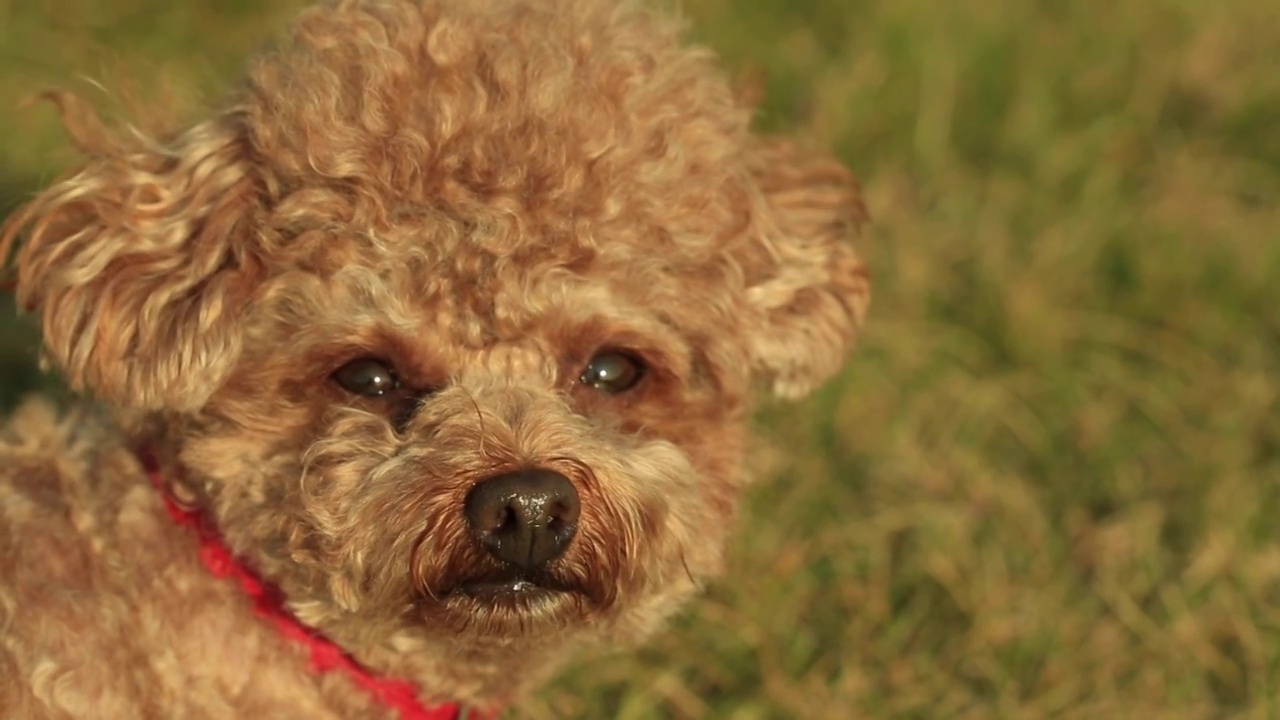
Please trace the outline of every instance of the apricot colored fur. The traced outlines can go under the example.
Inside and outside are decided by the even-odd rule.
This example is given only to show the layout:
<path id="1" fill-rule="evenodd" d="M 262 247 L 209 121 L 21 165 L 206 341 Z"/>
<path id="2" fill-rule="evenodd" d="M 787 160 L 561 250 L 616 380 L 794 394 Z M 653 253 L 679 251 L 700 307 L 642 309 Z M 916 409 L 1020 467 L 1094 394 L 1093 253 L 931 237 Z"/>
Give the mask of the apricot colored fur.
<path id="1" fill-rule="evenodd" d="M 753 385 L 795 398 L 839 369 L 868 305 L 868 279 L 849 242 L 864 215 L 857 187 L 840 164 L 751 133 L 749 118 L 706 50 L 686 47 L 672 20 L 608 0 L 345 0 L 305 11 L 286 42 L 252 62 L 242 88 L 215 115 L 167 138 L 111 131 L 75 96 L 52 95 L 86 161 L 11 217 L 0 233 L 0 259 L 10 257 L 20 303 L 40 319 L 47 362 L 90 399 L 67 412 L 33 399 L 0 432 L 0 715 L 16 718 L 382 717 L 347 678 L 308 673 L 303 653 L 255 616 L 235 587 L 202 568 L 190 530 L 170 523 L 132 450 L 144 442 L 158 450 L 172 493 L 216 522 L 231 549 L 282 589 L 291 611 L 372 669 L 418 682 L 425 700 L 505 705 L 515 702 L 578 648 L 643 640 L 719 569 L 737 498 L 747 478 L 742 463 Z M 582 591 L 514 607 L 458 598 L 450 590 L 491 563 L 468 533 L 460 504 L 471 485 L 496 471 L 548 467 L 569 476 L 583 500 L 579 533 L 551 571 Z M 344 362 L 367 355 L 388 360 L 414 394 L 407 402 L 352 398 L 329 378 Z M 576 382 L 593 353 L 624 348 L 649 366 L 635 391 L 608 396 Z"/>

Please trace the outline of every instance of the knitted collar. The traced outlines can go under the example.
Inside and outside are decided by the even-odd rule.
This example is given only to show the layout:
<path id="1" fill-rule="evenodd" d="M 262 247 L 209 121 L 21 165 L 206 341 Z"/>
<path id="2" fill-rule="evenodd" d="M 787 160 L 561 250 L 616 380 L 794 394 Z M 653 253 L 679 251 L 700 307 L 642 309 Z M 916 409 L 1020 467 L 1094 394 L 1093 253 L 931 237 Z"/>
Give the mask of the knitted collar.
<path id="1" fill-rule="evenodd" d="M 214 525 L 201 513 L 181 507 L 168 491 L 154 454 L 149 449 L 142 449 L 138 456 L 152 483 L 160 493 L 167 513 L 175 523 L 192 529 L 199 538 L 199 556 L 206 569 L 216 577 L 233 580 L 252 601 L 255 614 L 272 625 L 282 637 L 306 648 L 310 656 L 309 670 L 317 674 L 335 672 L 345 675 L 383 706 L 396 711 L 402 720 L 492 720 L 497 713 L 484 714 L 453 704 L 426 706 L 417 699 L 417 688 L 407 680 L 379 676 L 361 665 L 335 643 L 301 622 L 286 609 L 281 592 L 240 560 L 228 549 Z"/>

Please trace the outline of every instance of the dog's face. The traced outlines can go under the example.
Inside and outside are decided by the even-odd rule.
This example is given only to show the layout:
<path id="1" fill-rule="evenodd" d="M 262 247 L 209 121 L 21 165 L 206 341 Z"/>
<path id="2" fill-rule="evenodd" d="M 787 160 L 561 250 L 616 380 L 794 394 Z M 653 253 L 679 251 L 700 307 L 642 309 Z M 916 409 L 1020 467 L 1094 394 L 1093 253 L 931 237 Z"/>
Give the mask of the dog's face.
<path id="1" fill-rule="evenodd" d="M 588 252 L 569 240 L 512 256 L 476 249 L 494 240 L 494 231 L 450 218 L 383 229 L 374 243 L 347 228 L 319 231 L 324 243 L 360 249 L 331 273 L 288 271 L 271 280 L 243 317 L 242 349 L 226 380 L 182 431 L 184 464 L 205 482 L 200 492 L 225 505 L 223 525 L 254 527 L 243 548 L 264 557 L 293 600 L 312 598 L 323 611 L 460 636 L 516 638 L 535 631 L 544 642 L 550 625 L 574 634 L 608 629 L 633 634 L 650 626 L 717 566 L 739 484 L 746 380 L 745 363 L 702 317 L 690 326 L 659 284 L 673 292 L 690 283 L 620 245 Z M 703 307 L 714 282 L 683 300 Z M 342 620 L 336 615 L 309 618 L 321 624 Z"/>
<path id="2" fill-rule="evenodd" d="M 562 3 L 353 3 L 311 11 L 299 22 L 291 43 L 253 66 L 247 88 L 230 109 L 161 145 L 79 133 L 93 160 L 12 218 L 7 235 L 25 234 L 17 263 L 20 299 L 42 316 L 47 353 L 76 387 L 157 419 L 182 470 L 180 481 L 212 515 L 233 546 L 282 587 L 298 615 L 351 645 L 409 650 L 445 636 L 462 648 L 499 644 L 511 651 L 583 638 L 633 639 L 649 630 L 718 567 L 740 488 L 749 392 L 761 379 L 780 395 L 801 395 L 839 368 L 866 307 L 866 273 L 846 242 L 862 211 L 856 190 L 843 168 L 750 135 L 748 117 L 702 51 L 681 49 L 666 22 L 587 0 Z M 72 117 L 91 114 L 64 98 Z"/>

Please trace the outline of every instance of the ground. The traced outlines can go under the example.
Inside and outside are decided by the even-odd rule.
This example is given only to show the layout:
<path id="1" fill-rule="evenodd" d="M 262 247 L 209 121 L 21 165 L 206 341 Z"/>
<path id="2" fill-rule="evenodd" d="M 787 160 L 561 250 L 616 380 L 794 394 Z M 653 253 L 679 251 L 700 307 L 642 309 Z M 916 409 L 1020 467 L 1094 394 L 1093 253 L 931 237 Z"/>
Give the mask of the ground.
<path id="1" fill-rule="evenodd" d="M 638 654 L 582 663 L 516 715 L 527 718 L 735 718 L 1273 718 L 1280 714 L 1280 365 L 1280 5 L 1271 0 L 1122 0 L 1111 4 L 1042 0 L 682 0 L 696 35 L 716 48 L 741 78 L 766 78 L 767 104 L 759 124 L 833 146 L 864 180 L 876 225 L 862 243 L 877 289 L 868 332 L 848 371 L 810 402 L 766 409 L 757 465 L 767 468 L 740 526 L 729 578 Z M 50 84 L 89 89 L 86 78 L 102 83 L 123 108 L 164 100 L 179 118 L 195 113 L 298 4 L 180 0 L 0 1 L 0 212 L 71 161 L 49 108 L 12 111 L 22 98 Z M 0 404 L 35 386 L 32 332 L 0 319 Z"/>

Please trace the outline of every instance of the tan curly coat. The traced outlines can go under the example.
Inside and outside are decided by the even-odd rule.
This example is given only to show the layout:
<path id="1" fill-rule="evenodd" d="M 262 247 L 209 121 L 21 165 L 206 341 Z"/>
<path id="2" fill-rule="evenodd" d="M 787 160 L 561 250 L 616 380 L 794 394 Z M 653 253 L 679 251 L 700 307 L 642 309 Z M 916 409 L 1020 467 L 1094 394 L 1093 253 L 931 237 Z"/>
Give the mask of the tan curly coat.
<path id="1" fill-rule="evenodd" d="M 848 241 L 864 215 L 857 188 L 840 164 L 750 132 L 751 109 L 737 101 L 708 51 L 682 45 L 674 21 L 610 0 L 344 0 L 304 12 L 287 42 L 252 62 L 245 85 L 215 115 L 167 138 L 110 131 L 75 97 L 53 96 L 86 161 L 10 218 L 0 236 L 0 260 L 12 254 L 20 303 L 39 317 L 49 363 L 94 401 L 63 413 L 38 400 L 24 406 L 0 434 L 0 715 L 16 718 L 354 718 L 386 715 L 342 676 L 308 673 L 302 652 L 254 615 L 238 588 L 202 568 L 191 531 L 170 522 L 134 453 L 140 443 L 157 449 L 171 493 L 214 520 L 230 548 L 282 590 L 291 611 L 372 670 L 416 681 L 425 700 L 508 705 L 548 676 L 576 647 L 633 643 L 652 631 L 717 570 L 745 475 L 742 463 L 753 384 L 790 398 L 804 394 L 840 368 L 868 304 L 867 275 Z M 487 604 L 449 591 L 487 561 L 468 533 L 459 506 L 476 479 L 512 467 L 552 467 L 569 477 L 583 499 L 579 532 L 553 573 L 580 592 L 552 594 L 528 605 Z M 331 380 L 333 370 L 356 357 L 380 357 L 413 392 L 410 404 L 351 396 Z M 623 349 L 646 368 L 643 382 L 627 393 L 604 394 L 577 381 L 584 365 L 601 349 Z"/>

